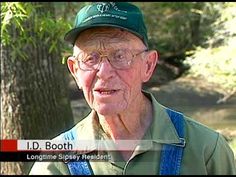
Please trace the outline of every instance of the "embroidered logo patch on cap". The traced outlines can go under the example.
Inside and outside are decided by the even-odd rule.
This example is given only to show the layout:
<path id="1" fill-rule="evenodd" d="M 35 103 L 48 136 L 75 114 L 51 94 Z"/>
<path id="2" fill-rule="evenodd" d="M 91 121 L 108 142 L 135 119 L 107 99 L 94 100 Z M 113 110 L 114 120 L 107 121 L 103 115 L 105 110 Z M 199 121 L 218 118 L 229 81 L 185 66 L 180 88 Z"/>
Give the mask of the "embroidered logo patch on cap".
<path id="1" fill-rule="evenodd" d="M 67 32 L 64 39 L 74 45 L 75 42 L 79 34 L 84 30 L 95 27 L 104 26 L 116 27 L 124 29 L 136 35 L 143 41 L 146 46 L 148 46 L 147 30 L 144 21 L 143 16 L 139 8 L 131 3 L 125 2 L 95 2 L 91 4 L 84 7 L 77 13 L 74 25 L 74 28 Z"/>

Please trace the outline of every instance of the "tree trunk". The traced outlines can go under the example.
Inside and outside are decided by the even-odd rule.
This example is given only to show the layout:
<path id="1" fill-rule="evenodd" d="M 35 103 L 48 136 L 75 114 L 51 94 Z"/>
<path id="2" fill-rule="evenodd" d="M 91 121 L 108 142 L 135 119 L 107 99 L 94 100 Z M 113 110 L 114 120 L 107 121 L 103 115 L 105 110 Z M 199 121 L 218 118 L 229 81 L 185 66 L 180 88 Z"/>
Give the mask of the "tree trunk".
<path id="1" fill-rule="evenodd" d="M 50 42 L 45 42 L 46 40 L 41 39 L 34 33 L 33 28 L 35 22 L 33 14 L 31 19 L 24 24 L 25 29 L 30 29 L 30 35 L 34 37 L 36 45 L 22 45 L 21 52 L 26 52 L 27 58 L 24 60 L 18 56 L 13 55 L 14 51 L 9 44 L 9 46 L 3 46 L 1 42 L 1 139 L 49 139 L 55 136 L 71 126 L 74 122 L 69 100 L 68 95 L 66 75 L 67 70 L 65 65 L 61 64 L 60 44 L 56 52 L 49 53 Z M 30 166 L 27 162 L 1 162 L 1 174 L 16 175 L 27 174 Z M 37 3 L 42 6 L 37 10 L 37 14 L 49 12 L 53 13 L 53 6 L 49 3 Z M 10 31 L 13 40 L 20 40 L 19 31 L 14 28 L 12 25 Z"/>
<path id="2" fill-rule="evenodd" d="M 193 16 L 193 18 L 192 16 L 190 22 L 191 30 L 190 28 L 191 32 L 192 44 L 194 46 L 198 46 L 200 43 L 200 37 L 199 39 L 200 31 L 200 24 L 202 16 L 198 13 L 194 13 Z M 202 3 L 197 3 L 199 2 L 195 3 L 194 9 L 199 10 L 197 11 L 202 11 L 204 4 Z"/>

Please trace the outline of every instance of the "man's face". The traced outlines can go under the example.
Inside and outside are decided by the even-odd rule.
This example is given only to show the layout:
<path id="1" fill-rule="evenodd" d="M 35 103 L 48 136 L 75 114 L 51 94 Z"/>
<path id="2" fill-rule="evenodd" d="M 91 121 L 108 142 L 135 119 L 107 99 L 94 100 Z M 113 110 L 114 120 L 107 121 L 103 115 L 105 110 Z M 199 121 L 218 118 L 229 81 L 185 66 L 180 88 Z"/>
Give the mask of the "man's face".
<path id="1" fill-rule="evenodd" d="M 132 109 L 132 105 L 141 97 L 141 85 L 145 80 L 145 76 L 143 75 L 145 68 L 145 53 L 144 53 L 134 58 L 134 61 L 129 69 L 117 69 L 112 66 L 108 60 L 109 58 L 105 56 L 99 66 L 96 70 L 86 71 L 82 70 L 78 65 L 78 60 L 83 59 L 81 58 L 74 59 L 73 64 L 68 64 L 69 67 L 79 87 L 82 88 L 85 98 L 92 109 L 96 110 L 100 115 L 112 115 L 125 113 L 128 109 Z M 74 47 L 74 56 L 78 56 L 82 52 L 99 51 L 105 55 L 108 53 L 118 49 L 128 49 L 135 54 L 146 49 L 146 48 L 140 39 L 131 33 L 115 28 L 95 28 L 84 31 L 80 34 Z"/>

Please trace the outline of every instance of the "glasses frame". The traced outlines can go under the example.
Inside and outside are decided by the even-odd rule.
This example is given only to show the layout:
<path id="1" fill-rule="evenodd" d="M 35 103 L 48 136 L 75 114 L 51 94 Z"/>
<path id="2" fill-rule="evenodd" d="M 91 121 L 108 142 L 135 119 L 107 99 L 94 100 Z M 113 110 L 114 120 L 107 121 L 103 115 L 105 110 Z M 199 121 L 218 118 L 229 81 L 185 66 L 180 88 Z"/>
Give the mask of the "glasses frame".
<path id="1" fill-rule="evenodd" d="M 81 70 L 85 71 L 89 71 L 98 70 L 98 69 L 100 66 L 102 62 L 103 59 L 104 61 L 105 57 L 109 62 L 112 67 L 119 70 L 124 70 L 129 69 L 131 65 L 133 62 L 134 58 L 135 58 L 139 55 L 143 53 L 148 51 L 148 49 L 145 49 L 135 54 L 131 51 L 127 49 L 123 49 L 126 50 L 128 50 L 132 56 L 132 58 L 128 61 L 127 62 L 127 68 L 120 68 L 113 65 L 108 56 L 110 55 L 106 54 L 103 54 L 100 50 L 96 51 L 99 55 L 99 62 L 93 66 L 98 65 L 95 67 L 89 67 L 86 69 L 82 68 L 80 64 L 82 62 L 83 62 L 80 58 L 79 60 L 79 56 L 81 53 L 76 56 L 77 57 L 72 56 L 78 61 L 78 65 Z"/>

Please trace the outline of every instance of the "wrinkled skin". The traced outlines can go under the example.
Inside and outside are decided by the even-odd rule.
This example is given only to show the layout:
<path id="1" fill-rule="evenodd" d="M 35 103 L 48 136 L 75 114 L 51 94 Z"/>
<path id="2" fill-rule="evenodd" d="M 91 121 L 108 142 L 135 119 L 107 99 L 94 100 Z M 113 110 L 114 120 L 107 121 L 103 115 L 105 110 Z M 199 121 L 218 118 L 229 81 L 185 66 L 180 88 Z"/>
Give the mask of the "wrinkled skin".
<path id="1" fill-rule="evenodd" d="M 149 51 L 135 57 L 133 62 L 130 68 L 125 70 L 113 68 L 106 58 L 102 61 L 98 69 L 91 71 L 84 71 L 80 69 L 77 62 L 74 57 L 69 58 L 67 62 L 69 70 L 75 79 L 78 85 L 83 91 L 86 100 L 91 108 L 97 112 L 100 123 L 105 133 L 114 140 L 119 139 L 141 139 L 152 120 L 152 110 L 150 101 L 142 94 L 142 83 L 147 82 L 150 78 L 156 65 L 159 56 L 155 50 L 149 50 Z M 135 53 L 145 50 L 147 48 L 138 37 L 126 31 L 117 28 L 103 27 L 98 27 L 83 31 L 78 37 L 73 49 L 73 55 L 76 56 L 82 51 L 87 51 L 98 50 L 104 53 L 111 50 L 125 48 L 123 49 L 128 49 Z"/>

